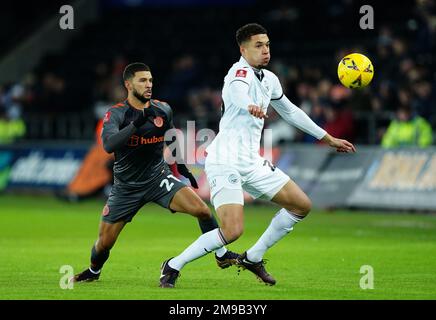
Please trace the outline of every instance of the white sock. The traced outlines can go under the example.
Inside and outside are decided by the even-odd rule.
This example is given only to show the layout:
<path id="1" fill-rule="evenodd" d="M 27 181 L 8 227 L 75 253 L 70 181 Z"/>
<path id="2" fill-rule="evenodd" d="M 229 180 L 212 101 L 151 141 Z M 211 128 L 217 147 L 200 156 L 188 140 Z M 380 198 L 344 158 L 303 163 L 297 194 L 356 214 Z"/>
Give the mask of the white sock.
<path id="1" fill-rule="evenodd" d="M 219 227 L 213 230 L 203 234 L 187 248 L 179 255 L 171 259 L 168 264 L 172 268 L 180 271 L 186 263 L 190 262 L 211 252 L 219 248 L 223 247 L 226 243 L 226 242 Z"/>
<path id="2" fill-rule="evenodd" d="M 294 225 L 298 222 L 302 220 L 303 217 L 297 215 L 282 208 L 274 217 L 266 230 L 258 240 L 254 246 L 247 250 L 247 259 L 252 262 L 257 262 L 261 261 L 266 251 L 277 242 L 292 230 Z"/>
<path id="3" fill-rule="evenodd" d="M 226 251 L 227 253 L 227 248 L 224 246 L 220 248 L 215 250 L 216 255 L 220 258 L 225 255 Z"/>

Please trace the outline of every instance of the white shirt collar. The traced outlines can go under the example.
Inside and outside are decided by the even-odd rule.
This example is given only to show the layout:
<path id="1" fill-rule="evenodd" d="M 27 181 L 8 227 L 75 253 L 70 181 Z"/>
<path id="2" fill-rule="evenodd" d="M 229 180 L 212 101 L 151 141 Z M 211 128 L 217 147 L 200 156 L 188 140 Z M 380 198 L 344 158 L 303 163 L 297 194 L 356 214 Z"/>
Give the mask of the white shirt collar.
<path id="1" fill-rule="evenodd" d="M 257 78 L 258 76 L 259 81 L 262 81 L 263 77 L 264 79 L 264 74 L 262 70 L 263 69 L 258 69 L 251 66 L 249 64 L 243 56 L 242 55 L 238 63 L 240 63 L 245 66 L 249 67 L 253 70 L 256 75 Z"/>
<path id="2" fill-rule="evenodd" d="M 256 72 L 261 72 L 262 70 L 263 69 L 258 69 L 253 67 L 250 65 L 249 64 L 243 56 L 241 56 L 239 62 L 240 63 L 246 66 L 251 68 L 252 69 Z"/>
<path id="3" fill-rule="evenodd" d="M 243 56 L 241 56 L 239 62 L 240 63 L 249 67 L 251 67 L 248 63 Z"/>

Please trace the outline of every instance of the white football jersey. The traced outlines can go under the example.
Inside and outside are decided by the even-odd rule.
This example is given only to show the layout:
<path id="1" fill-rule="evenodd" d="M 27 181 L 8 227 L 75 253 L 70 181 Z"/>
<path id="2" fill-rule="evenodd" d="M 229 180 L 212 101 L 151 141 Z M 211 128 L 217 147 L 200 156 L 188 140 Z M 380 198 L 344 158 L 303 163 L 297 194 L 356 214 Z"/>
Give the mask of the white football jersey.
<path id="1" fill-rule="evenodd" d="M 280 99 L 283 95 L 283 91 L 279 80 L 275 74 L 267 70 L 262 69 L 263 76 L 260 76 L 261 81 L 256 75 L 254 70 L 242 56 L 239 61 L 232 66 L 224 79 L 224 84 L 222 92 L 223 106 L 223 112 L 219 127 L 219 132 L 216 137 L 206 150 L 207 152 L 207 162 L 211 164 L 238 164 L 242 166 L 246 166 L 253 163 L 260 157 L 259 153 L 261 136 L 264 124 L 264 120 L 255 117 L 248 112 L 248 104 L 253 104 L 261 107 L 266 115 L 271 99 Z M 248 94 L 251 101 L 242 107 L 234 105 L 234 101 L 239 101 L 236 99 L 236 93 L 229 85 L 236 81 L 240 81 L 244 83 L 248 86 Z"/>

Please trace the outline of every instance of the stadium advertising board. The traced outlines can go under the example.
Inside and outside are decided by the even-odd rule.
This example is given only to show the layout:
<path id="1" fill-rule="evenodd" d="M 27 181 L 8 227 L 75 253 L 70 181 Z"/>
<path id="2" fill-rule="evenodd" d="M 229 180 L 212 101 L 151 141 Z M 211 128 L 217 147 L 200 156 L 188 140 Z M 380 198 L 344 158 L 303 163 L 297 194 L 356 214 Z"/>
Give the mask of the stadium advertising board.
<path id="1" fill-rule="evenodd" d="M 357 154 L 343 154 L 331 152 L 325 148 L 315 148 L 311 146 L 296 146 L 289 149 L 283 150 L 277 165 L 293 179 L 310 197 L 315 207 L 322 208 L 337 208 L 344 207 L 419 210 L 436 210 L 436 149 L 413 149 L 387 150 L 374 147 L 359 146 Z"/>
<path id="2" fill-rule="evenodd" d="M 11 189 L 21 188 L 36 189 L 55 189 L 65 187 L 75 175 L 80 166 L 87 151 L 87 147 L 81 146 L 76 148 L 58 147 L 32 147 L 12 148 L 8 149 L 4 148 L 0 149 L 0 158 L 4 160 L 0 169 L 3 183 L 1 183 Z"/>
<path id="3" fill-rule="evenodd" d="M 373 160 L 361 182 L 354 189 L 347 202 L 348 205 L 359 207 L 361 206 L 382 208 L 403 209 L 432 210 L 436 209 L 436 151 L 433 149 L 402 149 L 404 150 L 386 151 L 381 150 L 373 156 Z"/>
<path id="4" fill-rule="evenodd" d="M 378 148 L 360 146 L 357 154 L 343 154 L 332 152 L 327 148 L 301 145 L 295 145 L 290 148 L 274 149 L 272 162 L 292 178 L 310 197 L 315 208 L 337 208 L 344 207 L 416 210 L 436 210 L 436 149 L 414 149 L 386 150 Z M 66 187 L 78 171 L 88 150 L 88 145 L 62 146 L 25 146 L 0 147 L 0 190 L 8 189 L 13 190 L 23 189 L 28 190 L 54 190 Z M 210 189 L 204 171 L 204 165 L 200 162 L 189 167 L 198 181 L 199 187 L 196 191 L 204 200 L 209 201 Z M 244 192 L 245 203 L 251 202 L 253 198 Z M 179 178 L 189 184 L 184 177 Z"/>
<path id="5" fill-rule="evenodd" d="M 0 150 L 0 191 L 4 190 L 7 187 L 10 169 L 13 153 L 11 151 Z"/>
<path id="6" fill-rule="evenodd" d="M 289 148 L 283 150 L 279 159 L 275 162 L 278 167 L 287 174 L 306 192 L 308 192 L 316 181 L 325 162 L 329 154 L 328 150 L 325 148 L 317 148 L 312 145 L 310 146 L 297 146 Z"/>
<path id="7" fill-rule="evenodd" d="M 331 152 L 326 157 L 312 186 L 307 191 L 315 206 L 320 207 L 340 207 L 344 206 L 357 184 L 359 184 L 372 160 L 374 153 L 373 149 L 359 149 L 358 154 L 342 154 Z"/>

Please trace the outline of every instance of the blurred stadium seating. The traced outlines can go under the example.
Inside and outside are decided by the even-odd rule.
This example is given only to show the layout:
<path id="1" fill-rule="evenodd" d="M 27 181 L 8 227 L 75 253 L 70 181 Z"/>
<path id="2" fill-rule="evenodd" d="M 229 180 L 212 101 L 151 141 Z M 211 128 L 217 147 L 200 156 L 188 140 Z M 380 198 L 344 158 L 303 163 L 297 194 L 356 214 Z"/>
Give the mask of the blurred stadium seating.
<path id="1" fill-rule="evenodd" d="M 0 82 L 0 110 L 10 118 L 22 117 L 27 127 L 24 139 L 92 140 L 95 123 L 107 107 L 125 97 L 120 76 L 124 66 L 130 61 L 143 61 L 151 66 L 155 80 L 154 97 L 167 101 L 174 107 L 178 124 L 182 125 L 188 119 L 197 121 L 197 127 L 217 128 L 219 119 L 220 91 L 223 77 L 231 64 L 238 59 L 239 54 L 234 38 L 235 30 L 244 23 L 256 21 L 267 27 L 272 43 L 272 61 L 270 68 L 279 76 L 289 98 L 312 116 L 320 125 L 335 130 L 344 137 L 361 144 L 378 144 L 396 109 L 402 103 L 409 103 L 414 112 L 428 120 L 434 129 L 436 125 L 435 92 L 435 2 L 430 0 L 404 1 L 399 4 L 373 3 L 376 19 L 375 30 L 361 30 L 358 25 L 361 2 L 344 0 L 305 2 L 293 5 L 284 1 L 213 1 L 208 5 L 199 1 L 136 1 L 133 7 L 129 1 L 97 1 L 98 14 L 92 22 L 80 27 L 60 53 L 47 53 L 34 69 L 22 75 L 21 80 Z M 340 87 L 336 78 L 336 67 L 340 57 L 351 51 L 366 53 L 375 64 L 375 79 L 369 88 L 356 92 Z M 60 17 L 57 1 L 53 1 L 30 20 L 24 10 L 20 22 L 19 37 L 10 38 L 6 31 L 1 34 L 2 43 L 7 43 L 0 52 L 4 55 L 38 30 L 38 23 L 49 14 Z M 2 23 L 6 25 L 21 15 L 21 8 L 15 5 L 2 12 Z M 289 141 L 312 142 L 310 137 L 289 130 L 277 143 Z M 272 111 L 268 126 L 280 128 L 280 120 Z"/>

